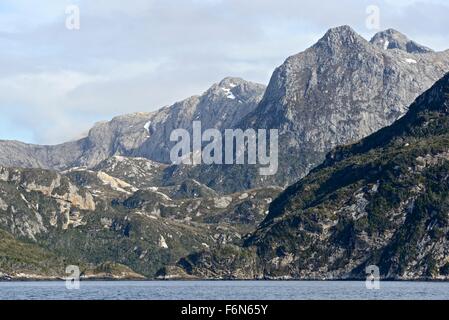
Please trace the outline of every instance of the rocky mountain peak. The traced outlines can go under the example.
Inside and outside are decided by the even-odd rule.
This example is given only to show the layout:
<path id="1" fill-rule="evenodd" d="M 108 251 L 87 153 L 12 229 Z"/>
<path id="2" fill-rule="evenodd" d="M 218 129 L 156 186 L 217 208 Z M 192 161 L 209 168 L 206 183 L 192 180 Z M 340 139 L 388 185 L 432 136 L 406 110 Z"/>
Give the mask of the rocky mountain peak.
<path id="1" fill-rule="evenodd" d="M 247 81 L 241 78 L 235 77 L 226 77 L 218 83 L 213 85 L 209 90 L 207 90 L 203 96 L 203 99 L 210 99 L 214 100 L 218 99 L 230 102 L 235 102 L 239 103 L 246 102 L 253 99 L 255 95 L 263 94 L 266 86 L 259 84 Z"/>
<path id="2" fill-rule="evenodd" d="M 289 58 L 275 70 L 262 100 L 256 109 L 243 119 L 239 127 L 278 128 L 280 143 L 283 147 L 280 152 L 278 173 L 262 182 L 274 184 L 290 182 L 303 176 L 323 160 L 328 151 L 337 146 L 352 143 L 392 123 L 406 113 L 411 103 L 449 70 L 449 56 L 447 52 L 442 52 L 427 54 L 416 54 L 401 50 L 385 50 L 366 40 L 348 26 L 341 26 L 329 30 L 314 46 Z M 386 30 L 383 34 L 391 39 L 401 39 L 405 37 L 392 30 Z M 381 39 L 383 33 L 376 37 Z"/>
<path id="3" fill-rule="evenodd" d="M 329 29 L 323 37 L 318 41 L 316 45 L 321 46 L 323 45 L 333 47 L 342 47 L 351 46 L 358 43 L 367 43 L 367 41 L 356 32 L 348 25 L 339 26 L 334 28 Z"/>
<path id="4" fill-rule="evenodd" d="M 384 50 L 397 49 L 405 51 L 409 53 L 424 53 L 433 52 L 433 50 L 417 43 L 411 40 L 406 36 L 398 31 L 394 29 L 387 29 L 387 30 L 379 32 L 372 38 L 370 42 L 376 46 Z"/>
<path id="5" fill-rule="evenodd" d="M 249 82 L 242 79 L 243 78 L 233 77 L 227 77 L 225 78 L 219 82 L 218 86 L 222 88 L 227 88 L 231 87 L 232 88 Z"/>

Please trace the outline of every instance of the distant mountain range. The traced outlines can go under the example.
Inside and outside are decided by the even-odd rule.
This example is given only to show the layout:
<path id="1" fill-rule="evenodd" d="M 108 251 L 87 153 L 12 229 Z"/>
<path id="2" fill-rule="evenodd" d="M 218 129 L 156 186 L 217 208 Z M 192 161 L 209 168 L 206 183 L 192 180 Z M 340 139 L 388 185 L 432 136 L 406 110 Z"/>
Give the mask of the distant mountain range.
<path id="1" fill-rule="evenodd" d="M 227 78 L 212 87 L 200 96 L 195 96 L 155 112 L 125 115 L 93 126 L 86 138 L 56 146 L 37 146 L 8 141 L 0 141 L 0 164 L 6 166 L 29 167 L 61 170 L 77 166 L 93 167 L 102 161 L 114 155 L 141 157 L 164 163 L 170 163 L 170 149 L 175 144 L 169 141 L 170 133 L 173 129 L 182 128 L 191 130 L 192 120 L 201 120 L 203 129 L 214 128 L 222 130 L 229 128 L 279 129 L 281 149 L 279 171 L 275 176 L 260 178 L 256 167 L 216 166 L 179 167 L 172 170 L 174 177 L 166 177 L 168 183 L 179 182 L 179 178 L 193 178 L 221 192 L 227 193 L 261 186 L 276 185 L 284 187 L 302 177 L 323 160 L 326 153 L 336 146 L 356 141 L 391 123 L 403 115 L 416 97 L 427 89 L 449 70 L 449 51 L 435 52 L 410 40 L 404 35 L 392 29 L 376 34 L 369 43 L 348 26 L 341 26 L 330 30 L 314 45 L 302 53 L 289 57 L 284 64 L 275 70 L 267 88 L 238 78 Z"/>
<path id="2" fill-rule="evenodd" d="M 250 112 L 237 126 L 244 128 L 276 128 L 280 130 L 280 140 L 279 171 L 274 177 L 260 177 L 255 167 L 221 166 L 200 166 L 188 171 L 181 167 L 183 173 L 195 178 L 213 188 L 227 192 L 248 188 L 272 185 L 286 186 L 295 182 L 324 160 L 325 154 L 336 146 L 354 142 L 388 125 L 406 113 L 409 105 L 422 93 L 429 88 L 449 70 L 449 51 L 437 53 L 416 48 L 425 48 L 412 42 L 398 32 L 390 30 L 376 34 L 371 42 L 366 41 L 349 27 L 345 26 L 329 30 L 315 45 L 303 52 L 288 58 L 284 64 L 275 70 L 262 100 L 254 111 Z M 381 41 L 388 42 L 388 46 L 378 46 Z M 413 43 L 412 50 L 402 43 Z"/>
<path id="3" fill-rule="evenodd" d="M 154 112 L 125 115 L 95 125 L 83 139 L 54 146 L 41 146 L 12 141 L 0 141 L 0 278 L 59 278 L 68 264 L 80 265 L 86 278 L 130 278 L 328 278 L 363 277 L 364 265 L 377 264 L 385 277 L 406 279 L 425 278 L 447 278 L 449 273 L 446 219 L 443 214 L 446 201 L 445 174 L 448 157 L 446 134 L 448 76 L 441 79 L 449 70 L 449 51 L 434 52 L 392 29 L 380 32 L 368 42 L 348 26 L 330 29 L 313 47 L 288 59 L 274 71 L 268 87 L 238 78 L 226 78 L 203 93 Z M 190 131 L 195 120 L 201 121 L 203 129 L 279 129 L 279 172 L 272 176 L 260 176 L 256 166 L 236 165 L 171 165 L 169 155 L 174 143 L 169 140 L 172 130 L 182 128 Z"/>
<path id="4" fill-rule="evenodd" d="M 194 96 L 168 107 L 163 108 L 155 112 L 131 114 L 117 117 L 111 121 L 98 123 L 90 130 L 87 137 L 80 140 L 53 146 L 43 146 L 33 145 L 12 141 L 0 141 L 0 165 L 9 166 L 63 170 L 74 167 L 86 167 L 91 168 L 108 158 L 116 155 L 138 157 L 143 157 L 159 162 L 170 163 L 170 149 L 175 144 L 170 142 L 170 134 L 172 130 L 180 128 L 189 129 L 192 125 L 192 121 L 197 120 L 202 122 L 204 128 L 231 128 L 247 114 L 255 109 L 263 94 L 265 86 L 245 81 L 238 78 L 227 78 L 214 85 L 201 96 Z"/>

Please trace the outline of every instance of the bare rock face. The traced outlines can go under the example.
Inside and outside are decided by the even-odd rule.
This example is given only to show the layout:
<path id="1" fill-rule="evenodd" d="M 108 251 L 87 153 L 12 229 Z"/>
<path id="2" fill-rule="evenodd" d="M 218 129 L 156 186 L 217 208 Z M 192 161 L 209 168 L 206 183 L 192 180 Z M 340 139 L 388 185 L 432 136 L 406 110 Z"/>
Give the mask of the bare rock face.
<path id="1" fill-rule="evenodd" d="M 83 166 L 92 167 L 113 155 L 129 152 L 139 147 L 147 137 L 144 127 L 152 113 L 136 113 L 117 117 L 109 122 L 101 122 L 96 124 L 89 132 L 87 137 L 77 141 L 65 143 L 60 145 L 48 146 L 32 145 L 14 141 L 0 141 L 0 164 L 10 167 L 35 168 L 51 169 L 62 170 L 74 167 Z"/>
<path id="2" fill-rule="evenodd" d="M 14 141 L 0 141 L 0 164 L 5 166 L 53 169 L 60 170 L 84 166 L 90 168 L 115 155 L 122 156 L 142 157 L 153 160 L 166 163 L 170 162 L 170 149 L 175 144 L 170 142 L 170 134 L 172 130 L 181 128 L 191 130 L 193 120 L 201 121 L 204 128 L 215 128 L 219 129 L 233 127 L 235 123 L 255 109 L 265 90 L 265 86 L 249 82 L 239 78 L 227 78 L 214 85 L 201 96 L 194 96 L 170 106 L 151 113 L 137 113 L 117 117 L 110 121 L 97 123 L 90 131 L 87 137 L 78 141 L 52 146 L 37 146 Z"/>
<path id="3" fill-rule="evenodd" d="M 449 222 L 447 213 L 448 177 L 449 89 L 449 73 L 413 103 L 408 113 L 389 127 L 385 128 L 350 146 L 339 147 L 329 154 L 325 163 L 312 172 L 305 178 L 287 189 L 270 207 L 270 214 L 247 244 L 256 245 L 264 263 L 267 274 L 275 277 L 289 275 L 298 278 L 344 278 L 353 277 L 364 278 L 365 266 L 378 265 L 382 278 L 409 279 L 449 279 L 448 246 Z M 290 258 L 283 266 L 277 266 L 274 262 Z"/>
<path id="4" fill-rule="evenodd" d="M 398 33 L 390 30 L 380 33 L 374 37 L 371 43 L 364 39 L 348 26 L 342 26 L 328 31 L 315 45 L 303 52 L 288 58 L 285 63 L 275 70 L 263 98 L 258 107 L 239 123 L 236 127 L 251 128 L 279 129 L 279 170 L 276 175 L 269 177 L 260 177 L 254 168 L 216 167 L 205 166 L 191 169 L 195 178 L 217 190 L 223 185 L 227 188 L 247 188 L 274 185 L 286 186 L 307 174 L 310 170 L 323 161 L 326 153 L 336 146 L 354 142 L 392 123 L 406 113 L 410 104 L 422 93 L 429 88 L 449 70 L 449 51 L 435 53 L 411 42 Z M 387 40 L 391 42 L 386 50 L 378 44 Z M 214 185 L 214 181 L 226 181 Z"/>
<path id="5" fill-rule="evenodd" d="M 192 125 L 193 121 L 200 121 L 204 130 L 212 128 L 220 130 L 233 127 L 245 116 L 256 108 L 265 90 L 265 86 L 248 82 L 238 78 L 226 78 L 218 84 L 215 84 L 201 96 L 195 96 L 175 104 L 171 107 L 162 109 L 153 116 L 149 121 L 147 125 L 148 133 L 149 138 L 144 142 L 140 148 L 131 154 L 133 156 L 139 156 L 165 163 L 170 163 L 170 151 L 175 143 L 170 141 L 170 135 L 173 130 L 178 129 L 185 129 L 190 132 L 192 131 Z"/>
<path id="6" fill-rule="evenodd" d="M 221 193 L 237 192 L 247 189 L 276 185 L 284 187 L 302 177 L 323 160 L 326 153 L 336 146 L 356 141 L 388 125 L 405 114 L 409 105 L 421 94 L 449 70 L 449 51 L 435 52 L 409 39 L 397 31 L 391 29 L 377 33 L 369 43 L 348 26 L 332 28 L 312 47 L 303 52 L 288 58 L 285 63 L 275 70 L 265 93 L 265 87 L 236 78 L 227 78 L 213 86 L 200 96 L 194 96 L 152 113 L 140 113 L 118 117 L 111 121 L 97 124 L 85 139 L 57 146 L 36 146 L 13 142 L 0 142 L 0 165 L 49 168 L 60 170 L 78 166 L 94 167 L 114 155 L 144 158 L 168 164 L 170 151 L 174 144 L 169 138 L 172 131 L 181 128 L 191 131 L 193 121 L 198 120 L 202 122 L 203 129 L 214 128 L 221 130 L 228 128 L 278 129 L 280 134 L 279 170 L 275 176 L 261 177 L 256 166 L 181 166 L 165 171 L 163 178 L 169 184 L 178 184 L 188 179 L 194 179 Z"/>
<path id="7" fill-rule="evenodd" d="M 137 188 L 141 189 L 153 187 L 162 185 L 163 183 L 164 170 L 168 167 L 168 165 L 150 160 L 145 158 L 135 157 L 114 156 L 105 160 L 93 168 L 94 171 L 101 171 L 107 174 L 125 181 Z"/>
<path id="8" fill-rule="evenodd" d="M 82 212 L 92 212 L 96 210 L 96 204 L 93 196 L 90 192 L 75 185 L 66 177 L 56 172 L 51 172 L 39 169 L 17 169 L 0 167 L 0 193 L 2 197 L 0 204 L 0 225 L 6 226 L 12 234 L 34 240 L 38 235 L 47 233 L 50 227 L 60 227 L 66 230 L 70 224 L 76 226 L 82 223 Z"/>
<path id="9" fill-rule="evenodd" d="M 408 39 L 405 35 L 393 29 L 389 29 L 378 33 L 372 38 L 370 42 L 380 48 L 384 50 L 397 49 L 405 51 L 409 53 L 426 53 L 433 52 L 433 50 Z"/>
<path id="10" fill-rule="evenodd" d="M 76 167 L 61 172 L 43 169 L 0 167 L 0 256 L 0 271 L 5 279 L 52 279 L 63 273 L 65 268 L 62 264 L 67 259 L 73 259 L 84 271 L 86 278 L 132 279 L 144 276 L 154 278 L 161 268 L 175 263 L 182 257 L 194 252 L 219 245 L 234 245 L 241 242 L 244 235 L 255 230 L 256 226 L 267 216 L 269 203 L 283 190 L 277 187 L 258 189 L 224 196 L 193 179 L 171 186 L 160 185 L 167 166 L 147 159 L 116 156 L 101 162 L 96 168 Z M 29 244 L 22 253 L 23 241 Z M 48 271 L 42 270 L 41 266 L 52 267 Z"/>

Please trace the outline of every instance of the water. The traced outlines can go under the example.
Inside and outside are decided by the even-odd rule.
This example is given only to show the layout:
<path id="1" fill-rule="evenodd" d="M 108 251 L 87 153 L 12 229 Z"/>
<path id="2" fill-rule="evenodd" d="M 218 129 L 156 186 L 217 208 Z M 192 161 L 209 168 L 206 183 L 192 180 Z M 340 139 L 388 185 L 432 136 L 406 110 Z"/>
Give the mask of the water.
<path id="1" fill-rule="evenodd" d="M 79 290 L 67 290 L 63 281 L 56 282 L 0 282 L 0 300 L 24 300 L 52 300 L 56 299 L 67 300 L 124 300 L 128 299 L 139 300 L 266 300 L 353 299 L 373 300 L 384 299 L 404 299 L 423 300 L 440 299 L 449 300 L 449 283 L 437 282 L 381 282 L 379 290 L 367 290 L 364 282 L 350 282 L 280 281 L 160 281 L 138 282 L 134 281 L 114 282 L 88 281 L 82 282 Z"/>

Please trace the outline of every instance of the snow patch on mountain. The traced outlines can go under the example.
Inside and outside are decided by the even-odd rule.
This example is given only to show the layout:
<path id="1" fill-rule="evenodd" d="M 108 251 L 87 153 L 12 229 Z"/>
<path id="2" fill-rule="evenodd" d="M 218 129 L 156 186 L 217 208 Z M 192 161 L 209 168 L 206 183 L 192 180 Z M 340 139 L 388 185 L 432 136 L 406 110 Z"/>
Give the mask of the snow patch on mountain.
<path id="1" fill-rule="evenodd" d="M 227 88 L 222 88 L 222 89 L 225 93 L 228 99 L 235 100 L 236 98 L 234 94 L 232 93 L 231 89 Z"/>
<path id="2" fill-rule="evenodd" d="M 151 125 L 151 121 L 147 121 L 149 122 L 145 123 L 144 128 L 147 132 L 149 135 L 150 131 L 150 129 L 149 131 Z"/>
<path id="3" fill-rule="evenodd" d="M 416 60 L 409 58 L 404 61 L 410 64 L 415 64 L 418 62 Z"/>
<path id="4" fill-rule="evenodd" d="M 168 249 L 169 248 L 164 237 L 161 234 L 160 236 L 159 243 L 159 247 L 166 249 Z"/>

